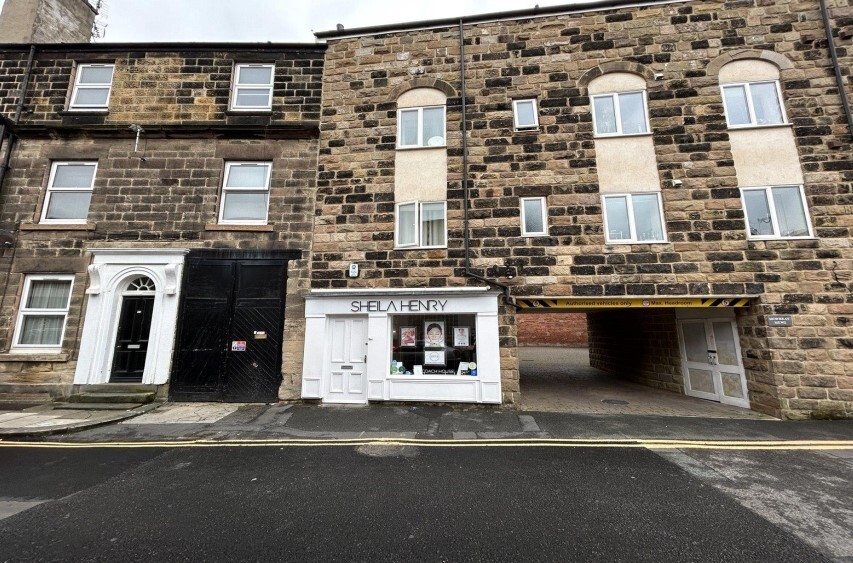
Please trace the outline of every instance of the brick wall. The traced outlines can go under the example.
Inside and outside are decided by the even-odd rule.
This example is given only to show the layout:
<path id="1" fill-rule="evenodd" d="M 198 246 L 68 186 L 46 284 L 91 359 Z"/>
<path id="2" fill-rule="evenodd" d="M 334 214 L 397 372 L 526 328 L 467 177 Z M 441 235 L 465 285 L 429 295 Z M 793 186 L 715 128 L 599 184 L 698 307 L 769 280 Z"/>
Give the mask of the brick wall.
<path id="1" fill-rule="evenodd" d="M 521 314 L 516 316 L 518 327 L 518 346 L 549 346 L 584 347 L 588 346 L 587 317 L 586 313 L 543 313 L 541 314 Z"/>

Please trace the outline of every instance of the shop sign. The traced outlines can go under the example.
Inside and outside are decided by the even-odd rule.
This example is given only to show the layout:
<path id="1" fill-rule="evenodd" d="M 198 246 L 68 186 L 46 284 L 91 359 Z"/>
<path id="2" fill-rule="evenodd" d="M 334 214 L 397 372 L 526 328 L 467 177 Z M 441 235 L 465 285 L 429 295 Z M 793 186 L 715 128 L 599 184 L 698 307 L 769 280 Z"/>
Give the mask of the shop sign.
<path id="1" fill-rule="evenodd" d="M 596 298 L 569 298 L 547 299 L 517 298 L 517 304 L 520 309 L 552 310 L 567 309 L 631 309 L 654 308 L 720 308 L 745 307 L 749 305 L 750 299 L 733 297 L 731 298 L 642 298 L 620 299 Z"/>
<path id="2" fill-rule="evenodd" d="M 403 300 L 366 300 L 368 301 L 355 300 L 351 302 L 351 312 L 393 312 L 397 313 L 404 312 L 443 312 L 449 300 L 426 299 L 428 300 L 410 299 Z"/>

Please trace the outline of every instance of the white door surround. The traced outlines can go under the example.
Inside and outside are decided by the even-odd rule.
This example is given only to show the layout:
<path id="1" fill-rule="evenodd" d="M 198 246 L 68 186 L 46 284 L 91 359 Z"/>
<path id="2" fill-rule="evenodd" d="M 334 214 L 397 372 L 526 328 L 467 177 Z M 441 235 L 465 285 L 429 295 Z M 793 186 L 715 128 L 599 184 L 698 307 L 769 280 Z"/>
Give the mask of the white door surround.
<path id="1" fill-rule="evenodd" d="M 325 391 L 323 401 L 329 403 L 367 403 L 366 367 L 367 363 L 367 332 L 368 320 L 367 316 L 350 316 L 348 317 L 329 317 L 327 330 L 329 347 L 327 358 Z"/>
<path id="2" fill-rule="evenodd" d="M 144 275 L 155 283 L 153 294 L 155 298 L 151 326 L 151 336 L 142 380 L 142 384 L 164 384 L 168 382 L 174 345 L 183 262 L 188 249 L 162 249 L 97 248 L 88 250 L 94 256 L 89 268 L 89 286 L 86 292 L 88 296 L 79 355 L 73 384 L 96 384 L 109 382 L 112 365 L 114 347 L 123 295 L 132 281 Z"/>
<path id="3" fill-rule="evenodd" d="M 703 315 L 704 318 L 679 318 L 678 323 L 678 332 L 685 389 L 687 395 L 745 408 L 750 407 L 743 363 L 736 322 L 731 315 L 722 316 Z"/>

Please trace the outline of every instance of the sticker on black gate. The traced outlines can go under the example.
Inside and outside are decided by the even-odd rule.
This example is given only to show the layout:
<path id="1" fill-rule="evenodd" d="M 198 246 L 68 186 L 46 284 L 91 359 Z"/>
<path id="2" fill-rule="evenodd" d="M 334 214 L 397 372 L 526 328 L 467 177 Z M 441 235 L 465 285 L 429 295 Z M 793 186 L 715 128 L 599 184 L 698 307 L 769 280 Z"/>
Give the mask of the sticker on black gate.
<path id="1" fill-rule="evenodd" d="M 246 341 L 232 341 L 231 347 L 231 351 L 235 351 L 240 352 L 246 351 L 246 347 L 247 345 Z"/>

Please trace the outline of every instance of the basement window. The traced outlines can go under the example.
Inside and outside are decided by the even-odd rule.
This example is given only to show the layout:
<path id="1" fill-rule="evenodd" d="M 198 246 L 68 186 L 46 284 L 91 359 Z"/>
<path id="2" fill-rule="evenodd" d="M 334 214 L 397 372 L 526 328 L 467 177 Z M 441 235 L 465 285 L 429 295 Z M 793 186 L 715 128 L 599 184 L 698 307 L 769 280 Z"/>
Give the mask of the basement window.
<path id="1" fill-rule="evenodd" d="M 750 239 L 768 239 L 809 238 L 813 237 L 807 211 L 807 206 L 802 186 L 772 186 L 774 187 L 745 188 L 741 190 L 747 219 L 748 235 Z"/>
<path id="2" fill-rule="evenodd" d="M 60 350 L 63 339 L 70 301 L 73 276 L 39 275 L 30 275 L 25 278 L 23 295 L 15 330 L 13 349 L 29 349 L 40 352 Z"/>
<path id="3" fill-rule="evenodd" d="M 604 209 L 605 238 L 607 243 L 662 243 L 666 241 L 663 225 L 663 212 L 659 193 L 636 193 L 631 194 L 607 195 L 603 197 Z"/>
<path id="4" fill-rule="evenodd" d="M 271 162 L 227 162 L 225 172 L 222 194 L 222 203 L 220 209 L 219 224 L 226 224 L 263 225 L 267 224 Z"/>
<path id="5" fill-rule="evenodd" d="M 40 223 L 51 224 L 82 224 L 86 222 L 93 190 L 94 179 L 97 169 L 97 162 L 54 162 L 52 165 Z"/>
<path id="6" fill-rule="evenodd" d="M 107 110 L 111 91 L 114 68 L 114 64 L 78 64 L 69 110 Z"/>
<path id="7" fill-rule="evenodd" d="M 397 248 L 444 248 L 447 244 L 447 236 L 446 217 L 447 211 L 446 202 L 404 202 L 396 205 L 395 244 Z"/>
<path id="8" fill-rule="evenodd" d="M 236 64 L 231 100 L 231 109 L 245 111 L 268 111 L 272 109 L 273 84 L 275 64 Z"/>

